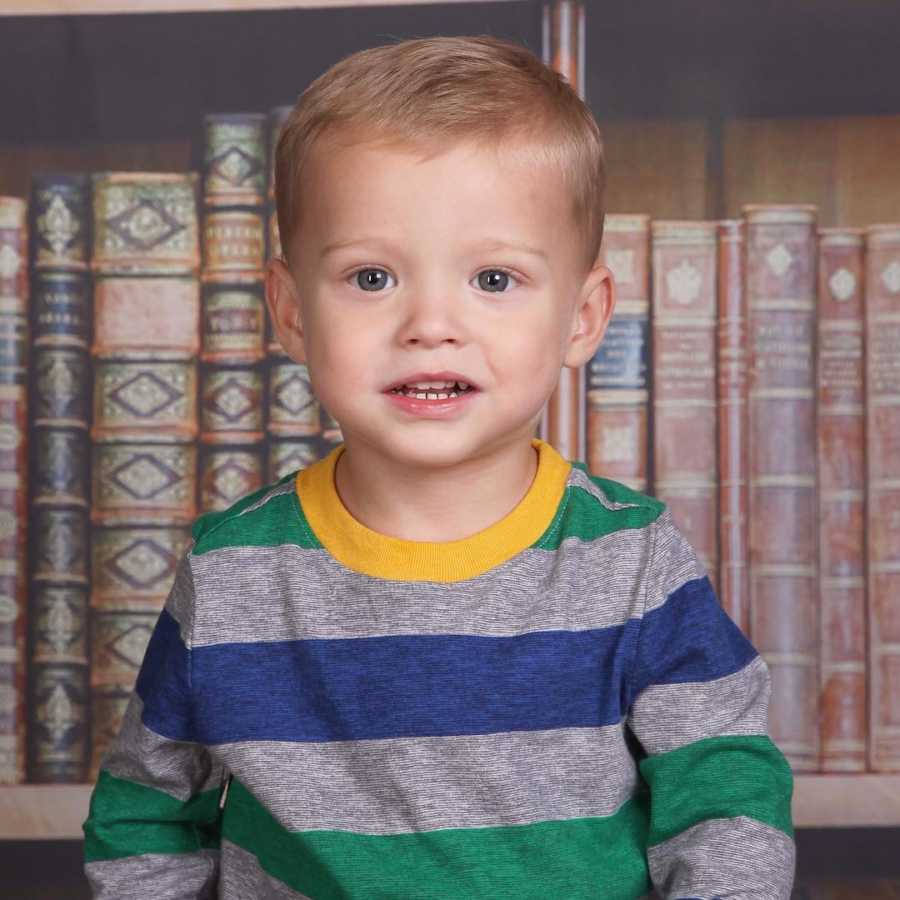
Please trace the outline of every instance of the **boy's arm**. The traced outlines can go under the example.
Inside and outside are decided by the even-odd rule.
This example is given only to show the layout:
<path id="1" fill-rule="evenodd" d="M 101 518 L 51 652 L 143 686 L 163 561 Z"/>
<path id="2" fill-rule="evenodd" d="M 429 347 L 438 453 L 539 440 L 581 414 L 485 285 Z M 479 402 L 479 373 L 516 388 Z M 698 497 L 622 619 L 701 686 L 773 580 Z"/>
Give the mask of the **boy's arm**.
<path id="1" fill-rule="evenodd" d="M 655 888 L 664 900 L 783 900 L 790 897 L 795 872 L 795 847 L 791 811 L 793 779 L 789 763 L 768 735 L 768 707 L 771 690 L 769 670 L 761 656 L 722 608 L 703 567 L 666 508 L 657 522 L 644 611 L 630 684 L 627 723 L 647 754 L 638 766 L 650 789 L 649 869 Z"/>
<path id="2" fill-rule="evenodd" d="M 178 562 L 174 582 L 151 637 L 118 734 L 103 759 L 90 802 L 89 816 L 82 826 L 85 834 L 85 872 L 96 900 L 121 900 L 127 898 L 154 900 L 192 900 L 215 897 L 218 878 L 219 806 L 225 772 L 196 738 L 190 675 L 190 640 L 195 598 L 188 548 Z"/>

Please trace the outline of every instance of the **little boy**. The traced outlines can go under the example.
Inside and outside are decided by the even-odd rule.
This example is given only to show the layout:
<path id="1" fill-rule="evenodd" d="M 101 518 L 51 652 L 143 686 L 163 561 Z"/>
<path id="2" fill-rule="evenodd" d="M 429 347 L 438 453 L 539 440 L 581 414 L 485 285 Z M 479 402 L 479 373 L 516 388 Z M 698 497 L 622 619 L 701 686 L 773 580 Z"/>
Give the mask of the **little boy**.
<path id="1" fill-rule="evenodd" d="M 593 473 L 533 435 L 563 366 L 581 367 L 594 355 L 614 310 L 614 285 L 609 271 L 597 262 L 603 223 L 604 154 L 596 121 L 566 81 L 524 48 L 495 38 L 438 38 L 406 41 L 353 54 L 332 67 L 300 97 L 277 142 L 276 187 L 283 257 L 267 271 L 266 298 L 276 335 L 291 358 L 306 361 L 315 394 L 342 427 L 343 442 L 323 459 L 197 521 L 145 656 L 119 735 L 104 759 L 85 825 L 87 874 L 97 898 L 292 898 L 371 900 L 584 900 L 789 898 L 794 870 L 790 767 L 766 733 L 770 682 L 767 665 L 719 605 L 706 573 L 662 502 Z"/>

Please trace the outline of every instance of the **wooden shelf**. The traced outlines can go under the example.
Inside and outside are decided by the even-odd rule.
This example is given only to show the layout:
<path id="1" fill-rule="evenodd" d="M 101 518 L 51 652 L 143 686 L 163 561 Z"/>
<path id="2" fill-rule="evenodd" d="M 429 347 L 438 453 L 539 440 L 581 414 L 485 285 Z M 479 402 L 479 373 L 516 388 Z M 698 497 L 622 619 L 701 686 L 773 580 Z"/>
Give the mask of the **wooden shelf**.
<path id="1" fill-rule="evenodd" d="M 850 827 L 900 827 L 900 773 L 887 775 L 873 774 L 845 775 L 795 775 L 793 818 L 795 828 Z M 83 839 L 82 823 L 86 820 L 92 784 L 38 785 L 0 786 L 0 840 L 38 840 Z"/>
<path id="2" fill-rule="evenodd" d="M 161 13 L 229 11 L 233 12 L 250 10 L 376 6 L 409 5 L 418 5 L 430 3 L 458 3 L 489 2 L 489 0 L 0 0 L 0 15 L 74 15 L 97 14 Z M 490 0 L 490 2 L 511 2 L 511 0 Z"/>

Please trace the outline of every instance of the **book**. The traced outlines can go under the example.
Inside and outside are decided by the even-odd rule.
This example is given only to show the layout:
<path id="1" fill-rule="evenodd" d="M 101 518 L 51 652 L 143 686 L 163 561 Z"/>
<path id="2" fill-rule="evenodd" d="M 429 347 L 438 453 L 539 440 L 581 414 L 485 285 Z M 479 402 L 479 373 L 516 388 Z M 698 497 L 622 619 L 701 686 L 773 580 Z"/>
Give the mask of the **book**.
<path id="1" fill-rule="evenodd" d="M 31 277 L 32 294 L 29 405 L 29 639 L 27 780 L 34 783 L 76 783 L 84 780 L 89 756 L 89 526 L 90 483 L 89 442 L 91 370 L 88 348 L 92 326 L 91 283 L 87 262 L 91 229 L 89 180 L 82 174 L 54 173 L 35 174 L 31 184 L 30 199 L 32 230 Z"/>
<path id="2" fill-rule="evenodd" d="M 586 368 L 585 432 L 586 464 L 592 472 L 620 481 L 637 490 L 650 490 L 649 380 L 650 238 L 650 218 L 646 215 L 611 215 L 606 216 L 601 260 L 612 272 L 616 293 L 616 305 L 603 340 Z"/>
<path id="3" fill-rule="evenodd" d="M 769 709 L 769 732 L 796 772 L 817 771 L 819 763 L 818 645 L 819 635 L 815 384 L 816 206 L 767 204 L 743 207 L 747 231 L 747 283 L 749 375 L 748 396 L 750 495 L 751 640 L 765 660 L 771 672 L 772 694 Z"/>
<path id="4" fill-rule="evenodd" d="M 92 175 L 94 239 L 92 260 L 95 324 L 91 355 L 94 373 L 92 441 L 91 547 L 92 565 L 90 666 L 92 751 L 87 781 L 95 781 L 105 753 L 120 726 L 146 647 L 171 584 L 177 559 L 185 546 L 196 514 L 197 433 L 197 356 L 199 349 L 199 247 L 196 194 L 197 173 L 98 172 Z"/>
<path id="5" fill-rule="evenodd" d="M 717 305 L 717 224 L 713 221 L 654 220 L 651 224 L 652 262 L 651 319 L 651 363 L 654 481 L 654 494 L 669 506 L 675 521 L 695 550 L 714 587 L 718 587 L 718 489 L 716 343 Z"/>
<path id="6" fill-rule="evenodd" d="M 29 305 L 27 199 L 0 195 L 0 785 L 21 783 L 25 780 L 26 717 L 25 698 L 26 686 L 27 554 L 28 457 L 27 453 Z"/>
<path id="7" fill-rule="evenodd" d="M 820 640 L 819 661 L 821 721 L 821 770 L 828 772 L 857 772 L 866 770 L 867 747 L 866 648 L 865 446 L 863 312 L 864 239 L 861 229 L 821 228 L 818 233 L 817 370 L 817 418 Z"/>
<path id="8" fill-rule="evenodd" d="M 719 248 L 717 290 L 717 356 L 719 535 L 719 599 L 726 612 L 746 635 L 750 634 L 750 593 L 748 515 L 749 498 L 748 471 L 748 379 L 746 338 L 747 330 L 746 291 L 746 228 L 742 218 L 719 221 L 718 232 Z"/>
<path id="9" fill-rule="evenodd" d="M 265 400 L 263 270 L 266 244 L 267 116 L 259 113 L 230 113 L 205 116 L 205 165 L 203 185 L 203 309 L 200 364 L 200 402 L 199 511 L 224 510 L 242 496 L 262 486 L 265 476 L 264 441 Z"/>
<path id="10" fill-rule="evenodd" d="M 866 257 L 865 294 L 866 396 L 868 597 L 870 672 L 869 730 L 869 769 L 876 772 L 900 772 L 900 593 L 900 223 L 871 225 L 865 229 Z"/>

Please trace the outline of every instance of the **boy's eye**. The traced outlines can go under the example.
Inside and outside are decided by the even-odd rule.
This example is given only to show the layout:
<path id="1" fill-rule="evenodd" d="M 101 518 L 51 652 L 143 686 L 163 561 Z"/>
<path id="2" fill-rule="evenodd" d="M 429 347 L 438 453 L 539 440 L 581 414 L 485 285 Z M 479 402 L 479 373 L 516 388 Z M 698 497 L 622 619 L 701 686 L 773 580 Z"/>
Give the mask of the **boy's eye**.
<path id="1" fill-rule="evenodd" d="M 511 271 L 501 267 L 485 269 L 478 273 L 477 278 L 479 288 L 489 293 L 506 293 L 505 287 L 509 285 L 510 278 L 516 281 Z M 377 292 L 385 285 L 385 278 L 391 278 L 390 274 L 383 269 L 376 267 L 366 267 L 355 271 L 350 277 L 356 279 L 356 285 L 361 289 L 368 292 Z"/>
<path id="2" fill-rule="evenodd" d="M 508 285 L 511 278 L 515 279 L 510 271 L 502 268 L 492 268 L 483 270 L 477 276 L 480 288 L 490 293 L 506 293 L 503 287 Z"/>
<path id="3" fill-rule="evenodd" d="M 385 277 L 391 277 L 385 270 L 372 267 L 368 267 L 356 271 L 351 277 L 356 278 L 356 283 L 363 291 L 376 292 L 384 285 Z"/>

